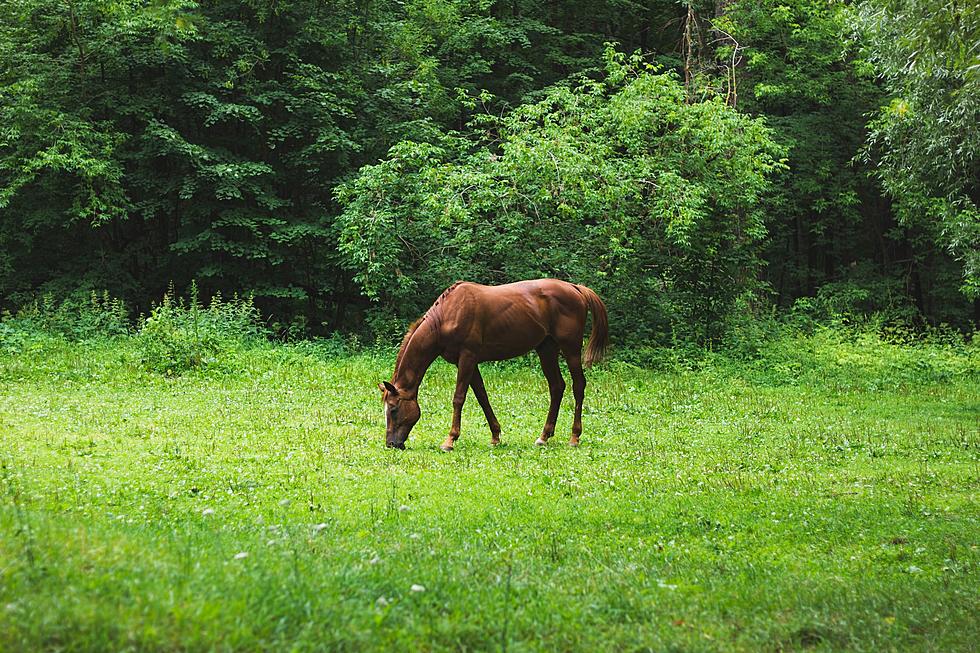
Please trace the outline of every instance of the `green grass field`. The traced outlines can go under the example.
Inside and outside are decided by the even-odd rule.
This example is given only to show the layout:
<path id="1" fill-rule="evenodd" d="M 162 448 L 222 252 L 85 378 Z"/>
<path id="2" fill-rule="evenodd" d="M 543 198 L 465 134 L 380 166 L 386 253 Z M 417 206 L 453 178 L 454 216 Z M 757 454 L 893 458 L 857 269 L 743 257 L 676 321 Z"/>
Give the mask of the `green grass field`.
<path id="1" fill-rule="evenodd" d="M 794 340 L 760 362 L 739 365 L 709 360 L 692 371 L 650 372 L 614 361 L 590 371 L 581 448 L 566 447 L 572 402 L 568 392 L 555 438 L 547 448 L 534 448 L 547 408 L 546 382 L 532 362 L 483 367 L 490 397 L 503 427 L 503 445 L 492 449 L 480 408 L 470 396 L 456 452 L 437 450 L 449 427 L 454 368 L 437 362 L 421 390 L 423 416 L 404 452 L 385 450 L 378 381 L 390 378 L 392 357 L 379 354 L 330 359 L 302 347 L 266 346 L 236 353 L 225 370 L 168 377 L 141 369 L 127 339 L 85 344 L 41 339 L 0 355 L 0 651 L 611 650 L 615 651 L 974 650 L 980 640 L 980 502 L 980 357 L 976 347 L 904 347 L 815 336 Z"/>

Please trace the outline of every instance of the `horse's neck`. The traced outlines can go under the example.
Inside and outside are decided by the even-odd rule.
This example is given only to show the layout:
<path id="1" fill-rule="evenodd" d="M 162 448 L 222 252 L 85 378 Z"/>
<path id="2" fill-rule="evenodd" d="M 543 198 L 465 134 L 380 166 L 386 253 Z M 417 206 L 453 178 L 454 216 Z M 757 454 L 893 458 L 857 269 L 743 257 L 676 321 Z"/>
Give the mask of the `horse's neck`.
<path id="1" fill-rule="evenodd" d="M 412 335 L 404 350 L 391 383 L 401 390 L 411 394 L 416 393 L 428 368 L 440 353 L 437 331 L 430 320 L 423 320 Z"/>

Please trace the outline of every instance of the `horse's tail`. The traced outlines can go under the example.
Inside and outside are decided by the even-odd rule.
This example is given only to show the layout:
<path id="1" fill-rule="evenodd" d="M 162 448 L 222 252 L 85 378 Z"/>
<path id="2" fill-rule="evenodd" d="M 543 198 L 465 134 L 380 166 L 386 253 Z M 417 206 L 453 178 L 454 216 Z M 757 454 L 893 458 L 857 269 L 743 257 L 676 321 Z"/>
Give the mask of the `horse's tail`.
<path id="1" fill-rule="evenodd" d="M 596 293 L 589 288 L 578 284 L 577 289 L 582 293 L 593 318 L 592 330 L 585 355 L 584 364 L 587 368 L 596 362 L 600 362 L 604 357 L 609 344 L 608 323 L 607 311 L 605 305 Z"/>

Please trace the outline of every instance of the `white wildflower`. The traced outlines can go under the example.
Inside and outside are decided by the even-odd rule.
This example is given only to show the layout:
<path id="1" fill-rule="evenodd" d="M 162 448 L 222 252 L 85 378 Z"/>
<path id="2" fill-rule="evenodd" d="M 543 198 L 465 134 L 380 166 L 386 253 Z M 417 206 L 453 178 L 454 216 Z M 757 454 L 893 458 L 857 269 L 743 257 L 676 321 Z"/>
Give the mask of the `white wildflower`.
<path id="1" fill-rule="evenodd" d="M 248 554 L 247 552 L 240 552 L 236 554 L 235 553 L 234 559 L 236 560 L 240 560 L 245 558 L 249 555 Z"/>
<path id="2" fill-rule="evenodd" d="M 413 592 L 419 593 L 420 592 L 424 592 L 426 588 L 422 585 L 418 584 L 412 584 L 410 590 Z"/>

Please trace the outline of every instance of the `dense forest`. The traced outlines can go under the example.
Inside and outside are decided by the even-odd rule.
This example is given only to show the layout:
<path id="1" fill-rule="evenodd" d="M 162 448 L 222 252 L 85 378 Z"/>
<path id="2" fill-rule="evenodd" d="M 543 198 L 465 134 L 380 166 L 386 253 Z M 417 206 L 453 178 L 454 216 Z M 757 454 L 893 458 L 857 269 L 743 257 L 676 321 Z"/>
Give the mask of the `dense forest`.
<path id="1" fill-rule="evenodd" d="M 718 342 L 747 319 L 796 311 L 816 317 L 872 314 L 911 325 L 948 324 L 967 330 L 980 316 L 980 58 L 980 9 L 974 2 L 910 0 L 773 0 L 544 2 L 477 0 L 6 0 L 0 7 L 0 308 L 13 311 L 43 295 L 69 300 L 104 290 L 144 313 L 168 291 L 250 295 L 268 320 L 292 335 L 359 330 L 389 337 L 456 279 L 493 283 L 547 275 L 586 283 L 606 298 L 619 342 Z"/>

